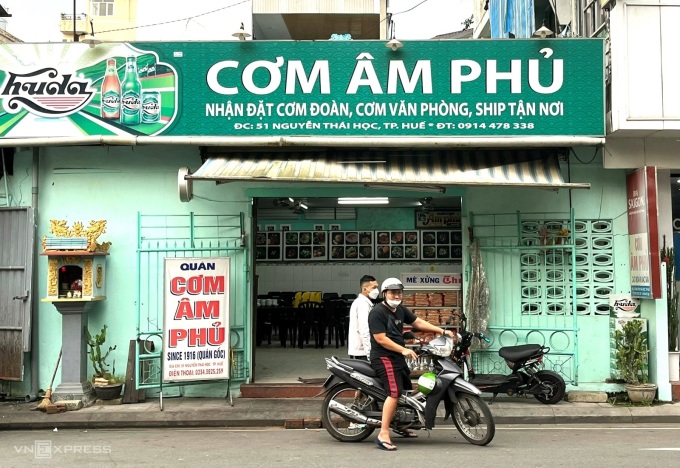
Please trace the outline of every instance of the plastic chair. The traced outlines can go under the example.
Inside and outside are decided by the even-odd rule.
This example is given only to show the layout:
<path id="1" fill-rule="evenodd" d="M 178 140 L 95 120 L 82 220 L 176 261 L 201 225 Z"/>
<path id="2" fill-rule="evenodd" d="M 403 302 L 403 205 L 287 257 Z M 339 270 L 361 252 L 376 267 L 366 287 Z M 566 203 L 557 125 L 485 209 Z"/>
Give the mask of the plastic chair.
<path id="1" fill-rule="evenodd" d="M 325 305 L 325 314 L 328 321 L 328 325 L 329 337 L 328 335 L 329 345 L 335 338 L 335 347 L 339 348 L 340 346 L 344 347 L 348 332 L 348 319 L 349 305 L 346 300 L 340 298 L 326 302 Z"/>
<path id="2" fill-rule="evenodd" d="M 297 329 L 298 335 L 297 340 L 298 344 L 298 348 L 303 349 L 305 343 L 309 344 L 310 335 L 313 334 L 316 348 L 323 347 L 323 338 L 320 326 L 323 320 L 322 313 L 322 305 L 318 302 L 305 301 L 298 304 Z"/>

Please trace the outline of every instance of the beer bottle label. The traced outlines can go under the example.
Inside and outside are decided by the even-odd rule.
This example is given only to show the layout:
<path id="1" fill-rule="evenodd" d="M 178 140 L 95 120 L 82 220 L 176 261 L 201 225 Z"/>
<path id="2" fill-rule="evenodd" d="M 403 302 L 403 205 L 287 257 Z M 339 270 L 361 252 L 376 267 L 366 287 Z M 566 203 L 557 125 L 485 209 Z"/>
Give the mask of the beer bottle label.
<path id="1" fill-rule="evenodd" d="M 123 95 L 122 103 L 123 119 L 125 120 L 129 119 L 131 121 L 135 122 L 139 122 L 141 106 L 140 95 L 135 91 L 126 91 Z"/>
<path id="2" fill-rule="evenodd" d="M 104 113 L 109 114 L 114 114 L 118 112 L 120 107 L 120 95 L 117 91 L 113 90 L 109 90 L 104 93 L 102 100 L 102 109 Z"/>

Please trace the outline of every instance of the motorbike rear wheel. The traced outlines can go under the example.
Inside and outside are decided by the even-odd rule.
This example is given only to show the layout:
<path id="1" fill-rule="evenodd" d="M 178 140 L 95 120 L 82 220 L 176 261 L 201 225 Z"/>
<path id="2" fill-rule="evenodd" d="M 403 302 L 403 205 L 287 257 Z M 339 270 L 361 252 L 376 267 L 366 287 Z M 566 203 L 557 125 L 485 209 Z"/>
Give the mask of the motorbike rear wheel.
<path id="1" fill-rule="evenodd" d="M 542 370 L 535 374 L 534 378 L 540 380 L 542 387 L 547 391 L 544 393 L 540 393 L 534 394 L 535 398 L 540 402 L 544 404 L 555 404 L 563 400 L 566 392 L 566 385 L 562 377 L 558 374 L 552 371 L 546 370 Z"/>
<path id="2" fill-rule="evenodd" d="M 460 392 L 456 394 L 458 400 L 454 406 L 452 415 L 454 424 L 462 436 L 469 442 L 473 444 L 482 446 L 490 443 L 495 434 L 495 424 L 492 414 L 485 402 L 478 396 Z"/>
<path id="3" fill-rule="evenodd" d="M 369 398 L 366 394 L 361 394 L 349 384 L 342 384 L 330 390 L 323 401 L 322 408 L 322 424 L 332 437 L 342 442 L 359 442 L 364 440 L 374 432 L 376 427 L 354 423 L 340 414 L 333 412 L 330 408 L 331 400 L 359 412 L 363 414 L 366 411 L 379 411 L 378 405 L 375 400 L 369 402 Z"/>

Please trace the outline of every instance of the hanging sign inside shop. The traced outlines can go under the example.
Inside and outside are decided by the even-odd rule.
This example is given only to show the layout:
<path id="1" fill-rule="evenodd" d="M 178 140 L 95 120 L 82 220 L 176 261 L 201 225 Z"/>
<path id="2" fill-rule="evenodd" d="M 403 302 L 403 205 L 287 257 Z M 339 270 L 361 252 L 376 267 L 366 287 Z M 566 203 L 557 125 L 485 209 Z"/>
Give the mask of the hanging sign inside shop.
<path id="1" fill-rule="evenodd" d="M 229 345 L 229 257 L 218 258 L 165 258 L 163 365 L 163 381 L 167 382 L 229 379 L 230 350 Z"/>
<path id="2" fill-rule="evenodd" d="M 381 41 L 255 41 L 148 43 L 104 43 L 92 48 L 80 43 L 53 44 L 38 49 L 34 44 L 3 44 L 0 59 L 0 105 L 5 112 L 0 118 L 0 137 L 165 136 L 211 136 L 234 137 L 311 135 L 316 136 L 419 136 L 478 137 L 562 135 L 600 137 L 604 135 L 603 39 L 559 39 L 552 40 L 482 41 L 407 41 L 397 53 L 387 49 Z"/>
<path id="3" fill-rule="evenodd" d="M 657 176 L 655 167 L 644 167 L 627 174 L 627 202 L 628 230 L 630 250 L 630 267 L 631 293 L 633 297 L 653 299 L 661 299 L 658 221 L 657 190 Z"/>
<path id="4" fill-rule="evenodd" d="M 434 289 L 442 287 L 453 289 L 462 289 L 462 275 L 459 273 L 403 273 L 400 278 L 406 289 Z"/>
<path id="5" fill-rule="evenodd" d="M 460 229 L 461 223 L 461 214 L 460 210 L 435 210 L 431 211 L 415 211 L 416 221 L 416 228 L 421 229 L 454 228 Z"/>

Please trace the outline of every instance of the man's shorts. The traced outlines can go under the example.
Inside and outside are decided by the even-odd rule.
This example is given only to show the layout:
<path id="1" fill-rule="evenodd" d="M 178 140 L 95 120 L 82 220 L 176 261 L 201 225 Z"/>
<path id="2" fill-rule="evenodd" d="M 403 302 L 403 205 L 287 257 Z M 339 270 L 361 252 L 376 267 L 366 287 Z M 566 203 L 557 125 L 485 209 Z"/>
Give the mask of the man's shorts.
<path id="1" fill-rule="evenodd" d="M 376 358 L 371 360 L 371 365 L 381 380 L 384 388 L 390 397 L 397 398 L 403 393 L 404 389 L 411 390 L 412 386 L 410 379 L 410 371 L 404 358 L 400 356 L 399 358 L 386 357 Z"/>

